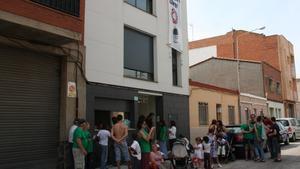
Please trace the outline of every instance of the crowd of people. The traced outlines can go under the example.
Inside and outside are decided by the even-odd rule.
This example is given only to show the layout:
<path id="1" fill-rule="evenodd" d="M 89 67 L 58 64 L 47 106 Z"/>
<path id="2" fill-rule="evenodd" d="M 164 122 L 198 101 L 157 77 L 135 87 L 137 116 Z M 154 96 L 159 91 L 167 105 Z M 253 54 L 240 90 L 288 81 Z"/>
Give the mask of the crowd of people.
<path id="1" fill-rule="evenodd" d="M 128 125 L 131 122 L 127 119 L 123 119 L 122 114 L 112 118 L 112 125 L 109 129 L 105 124 L 99 124 L 97 132 L 94 135 L 90 128 L 89 123 L 83 119 L 75 119 L 74 122 L 69 131 L 69 136 L 68 140 L 70 147 L 71 166 L 68 168 L 75 169 L 93 169 L 100 166 L 100 169 L 107 169 L 107 163 L 109 156 L 109 145 L 113 143 L 114 157 L 115 163 L 118 169 L 120 169 L 121 161 L 126 162 L 129 169 L 168 169 L 172 168 L 171 162 L 166 160 L 168 157 L 168 153 L 176 139 L 176 125 L 174 121 L 170 121 L 170 127 L 168 128 L 164 120 L 160 121 L 158 130 L 153 124 L 154 122 L 153 118 L 155 114 L 151 113 L 147 117 L 143 116 L 140 116 L 137 123 L 137 130 L 130 137 L 128 133 Z M 98 148 L 99 159 L 95 159 L 95 142 Z M 131 144 L 127 145 L 129 141 Z"/>
<path id="2" fill-rule="evenodd" d="M 104 124 L 100 124 L 96 134 L 91 133 L 89 123 L 83 119 L 75 120 L 74 125 L 70 128 L 69 135 L 69 143 L 72 148 L 70 153 L 72 157 L 72 168 L 79 169 L 92 169 L 99 165 L 101 169 L 107 169 L 107 162 L 109 155 L 109 144 L 113 144 L 114 156 L 114 160 L 118 169 L 120 168 L 121 161 L 126 162 L 129 169 L 169 169 L 174 167 L 168 159 L 173 146 L 177 139 L 177 130 L 175 121 L 170 121 L 169 128 L 166 124 L 164 120 L 159 120 L 158 129 L 153 125 L 153 112 L 146 117 L 140 116 L 137 123 L 137 130 L 130 137 L 128 133 L 128 125 L 131 122 L 127 119 L 123 119 L 122 115 L 112 118 L 112 127 L 110 128 Z M 258 116 L 251 114 L 248 122 L 241 125 L 245 150 L 245 160 L 253 160 L 259 162 L 266 162 L 264 149 L 267 148 L 275 162 L 281 162 L 281 156 L 279 141 L 280 137 L 280 130 L 274 117 L 270 119 L 262 116 Z M 194 168 L 199 168 L 209 169 L 218 167 L 222 167 L 222 161 L 228 157 L 228 148 L 231 137 L 230 132 L 223 124 L 221 120 L 212 120 L 211 124 L 209 125 L 207 135 L 195 139 L 196 144 L 191 147 L 194 151 L 191 152 L 192 161 Z M 99 160 L 94 158 L 95 150 L 94 144 L 98 143 Z"/>
<path id="3" fill-rule="evenodd" d="M 256 116 L 255 114 L 251 114 L 248 122 L 241 125 L 241 131 L 242 131 L 245 150 L 245 160 L 253 160 L 257 162 L 266 162 L 265 149 L 269 150 L 270 154 L 270 158 L 274 160 L 274 162 L 281 162 L 280 134 L 280 130 L 275 117 L 269 118 L 261 116 Z M 208 134 L 202 138 L 198 136 L 195 140 L 194 151 L 193 159 L 194 167 L 197 168 L 211 169 L 217 167 L 221 168 L 222 167 L 221 163 L 224 159 L 229 157 L 229 153 L 230 147 L 229 143 L 230 139 L 230 132 L 223 124 L 221 120 L 212 120 L 212 121 L 208 128 Z"/>

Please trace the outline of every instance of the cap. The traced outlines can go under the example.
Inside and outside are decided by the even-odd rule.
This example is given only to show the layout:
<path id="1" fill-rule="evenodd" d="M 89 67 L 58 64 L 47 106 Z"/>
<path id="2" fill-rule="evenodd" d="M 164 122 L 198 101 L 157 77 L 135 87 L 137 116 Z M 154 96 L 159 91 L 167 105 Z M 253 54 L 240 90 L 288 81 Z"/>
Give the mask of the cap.
<path id="1" fill-rule="evenodd" d="M 78 122 L 79 126 L 80 125 L 86 122 L 86 120 L 84 119 L 79 119 Z"/>

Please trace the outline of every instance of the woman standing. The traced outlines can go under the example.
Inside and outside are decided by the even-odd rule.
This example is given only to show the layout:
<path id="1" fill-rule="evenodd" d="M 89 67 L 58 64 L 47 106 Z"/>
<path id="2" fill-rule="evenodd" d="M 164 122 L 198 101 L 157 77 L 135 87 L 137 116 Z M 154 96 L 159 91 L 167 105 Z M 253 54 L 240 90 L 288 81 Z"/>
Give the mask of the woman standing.
<path id="1" fill-rule="evenodd" d="M 155 127 L 152 127 L 148 133 L 148 127 L 145 120 L 142 120 L 138 122 L 138 126 L 137 126 L 139 130 L 138 134 L 142 157 L 141 162 L 142 163 L 141 167 L 144 169 L 149 169 L 150 165 L 149 166 L 150 159 L 151 145 L 150 141 L 154 138 L 153 137 L 155 131 Z"/>
<path id="2" fill-rule="evenodd" d="M 171 151 L 172 151 L 173 145 L 176 140 L 176 132 L 177 128 L 176 130 L 176 125 L 175 121 L 171 121 L 170 124 L 169 133 L 168 131 L 169 135 L 169 146 Z"/>
<path id="3" fill-rule="evenodd" d="M 262 121 L 262 117 L 260 116 L 257 117 L 257 123 L 256 121 L 255 128 L 254 126 L 256 136 L 254 142 L 256 157 L 257 157 L 256 161 L 266 162 L 265 161 L 265 157 L 263 148 L 264 140 L 266 140 L 266 134 L 265 127 Z"/>
<path id="4" fill-rule="evenodd" d="M 160 120 L 159 133 L 158 138 L 161 152 L 164 154 L 164 158 L 167 158 L 168 153 L 167 150 L 167 130 L 168 130 L 164 120 Z"/>

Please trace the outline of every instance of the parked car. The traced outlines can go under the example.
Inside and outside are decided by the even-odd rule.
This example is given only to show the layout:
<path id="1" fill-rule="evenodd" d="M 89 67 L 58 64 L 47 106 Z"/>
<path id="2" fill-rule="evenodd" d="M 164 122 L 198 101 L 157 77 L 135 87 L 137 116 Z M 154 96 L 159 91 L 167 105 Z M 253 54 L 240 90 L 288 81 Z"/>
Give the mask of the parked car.
<path id="1" fill-rule="evenodd" d="M 283 123 L 277 122 L 276 122 L 279 127 L 280 131 L 280 143 L 285 143 L 283 144 L 288 145 L 289 143 L 289 136 L 288 129 L 285 128 L 282 124 Z"/>
<path id="2" fill-rule="evenodd" d="M 277 121 L 281 123 L 287 130 L 288 128 L 289 137 L 291 141 L 295 142 L 297 140 L 295 139 L 300 139 L 300 127 L 297 120 L 294 118 L 278 118 Z"/>
<path id="3" fill-rule="evenodd" d="M 231 147 L 232 145 L 233 152 L 237 158 L 245 158 L 245 152 L 244 139 L 241 127 L 241 125 L 228 125 L 230 126 L 226 126 L 228 133 L 229 138 L 232 138 L 232 142 Z M 283 143 L 287 145 L 289 144 L 289 137 L 288 130 L 279 122 L 277 122 L 278 127 L 279 125 L 280 133 L 280 143 Z M 265 147 L 264 150 L 267 151 L 267 147 Z"/>
<path id="4" fill-rule="evenodd" d="M 237 158 L 245 158 L 245 153 L 244 140 L 241 128 L 241 125 L 229 125 L 231 126 L 226 126 L 226 127 L 228 131 L 228 135 L 230 139 L 232 139 L 231 145 L 233 152 Z"/>

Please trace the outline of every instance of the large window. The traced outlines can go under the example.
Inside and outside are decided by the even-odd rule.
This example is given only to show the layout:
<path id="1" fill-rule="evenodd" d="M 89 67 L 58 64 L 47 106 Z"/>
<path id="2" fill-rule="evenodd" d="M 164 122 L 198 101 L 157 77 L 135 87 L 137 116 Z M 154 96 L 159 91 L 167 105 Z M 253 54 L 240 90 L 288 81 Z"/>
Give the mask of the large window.
<path id="1" fill-rule="evenodd" d="M 222 105 L 220 104 L 216 104 L 216 116 L 217 120 L 222 120 Z"/>
<path id="2" fill-rule="evenodd" d="M 172 74 L 173 84 L 174 86 L 178 86 L 179 85 L 178 80 L 178 52 L 174 49 L 172 49 Z"/>
<path id="3" fill-rule="evenodd" d="M 208 125 L 208 103 L 200 102 L 198 106 L 199 114 L 199 125 Z"/>
<path id="4" fill-rule="evenodd" d="M 152 14 L 153 12 L 152 13 L 153 5 L 152 0 L 124 0 L 128 3 L 142 10 L 147 12 L 148 13 Z"/>
<path id="5" fill-rule="evenodd" d="M 154 76 L 153 53 L 153 37 L 152 37 L 148 35 L 134 30 L 129 28 L 125 27 L 124 34 L 124 75 L 128 77 L 131 77 L 140 79 L 153 81 L 154 80 Z"/>
<path id="6" fill-rule="evenodd" d="M 234 125 L 235 123 L 235 107 L 233 106 L 228 106 L 228 111 L 229 119 L 229 123 L 230 125 Z"/>

